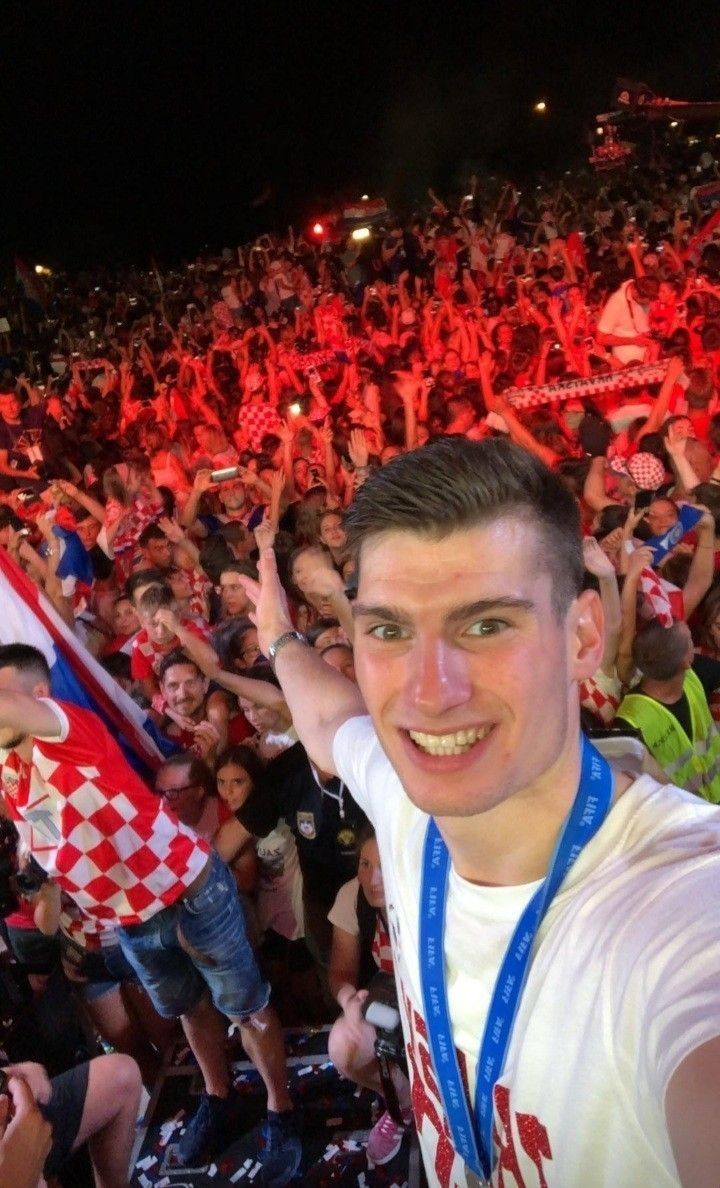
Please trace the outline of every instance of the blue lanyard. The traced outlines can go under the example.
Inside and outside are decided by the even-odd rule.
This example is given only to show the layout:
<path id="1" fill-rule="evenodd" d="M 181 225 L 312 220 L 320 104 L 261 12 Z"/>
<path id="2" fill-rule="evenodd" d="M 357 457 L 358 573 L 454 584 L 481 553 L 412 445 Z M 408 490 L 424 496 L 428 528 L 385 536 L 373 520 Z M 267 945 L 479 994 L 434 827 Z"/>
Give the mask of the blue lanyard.
<path id="1" fill-rule="evenodd" d="M 452 1031 L 444 967 L 444 931 L 450 856 L 435 822 L 430 818 L 425 839 L 420 900 L 420 957 L 422 994 L 430 1051 L 444 1109 L 456 1151 L 477 1176 L 489 1181 L 493 1163 L 493 1089 L 502 1072 L 529 967 L 538 929 L 558 889 L 580 853 L 603 824 L 612 804 L 613 779 L 609 764 L 583 736 L 581 775 L 577 795 L 557 841 L 547 876 L 526 907 L 515 928 L 498 973 L 479 1050 L 473 1120 L 464 1086 Z"/>

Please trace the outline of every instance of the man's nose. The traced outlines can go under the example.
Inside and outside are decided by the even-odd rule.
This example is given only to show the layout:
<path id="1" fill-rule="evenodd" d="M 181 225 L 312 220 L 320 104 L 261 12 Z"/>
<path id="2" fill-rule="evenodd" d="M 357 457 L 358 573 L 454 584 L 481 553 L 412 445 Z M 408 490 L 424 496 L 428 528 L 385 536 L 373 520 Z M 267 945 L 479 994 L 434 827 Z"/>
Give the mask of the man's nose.
<path id="1" fill-rule="evenodd" d="M 440 638 L 426 640 L 418 639 L 409 657 L 407 691 L 409 702 L 415 709 L 429 717 L 438 716 L 464 704 L 471 698 L 472 690 L 468 656 L 460 649 Z"/>

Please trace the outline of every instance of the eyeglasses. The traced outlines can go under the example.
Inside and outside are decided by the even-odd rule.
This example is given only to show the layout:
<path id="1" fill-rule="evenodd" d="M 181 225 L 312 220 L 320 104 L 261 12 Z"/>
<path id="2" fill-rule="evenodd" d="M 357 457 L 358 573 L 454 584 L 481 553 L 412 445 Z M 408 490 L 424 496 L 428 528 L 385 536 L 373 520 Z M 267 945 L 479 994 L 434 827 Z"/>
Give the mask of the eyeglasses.
<path id="1" fill-rule="evenodd" d="M 183 793 L 199 786 L 197 782 L 193 782 L 182 786 L 174 788 L 162 789 L 156 789 L 157 794 L 162 798 L 170 800 L 178 798 Z"/>

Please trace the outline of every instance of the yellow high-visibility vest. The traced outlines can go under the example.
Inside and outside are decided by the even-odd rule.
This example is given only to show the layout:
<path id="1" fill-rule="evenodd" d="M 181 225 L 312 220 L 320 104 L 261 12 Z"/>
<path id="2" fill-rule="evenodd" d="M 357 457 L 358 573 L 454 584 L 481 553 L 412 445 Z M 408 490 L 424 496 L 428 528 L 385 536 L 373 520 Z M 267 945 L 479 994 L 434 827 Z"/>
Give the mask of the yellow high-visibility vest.
<path id="1" fill-rule="evenodd" d="M 673 783 L 716 804 L 720 803 L 720 733 L 711 716 L 702 683 L 691 668 L 685 674 L 683 686 L 690 712 L 692 738 L 689 737 L 675 716 L 660 702 L 642 693 L 630 693 L 623 699 L 617 714 L 639 730 L 648 749 Z"/>

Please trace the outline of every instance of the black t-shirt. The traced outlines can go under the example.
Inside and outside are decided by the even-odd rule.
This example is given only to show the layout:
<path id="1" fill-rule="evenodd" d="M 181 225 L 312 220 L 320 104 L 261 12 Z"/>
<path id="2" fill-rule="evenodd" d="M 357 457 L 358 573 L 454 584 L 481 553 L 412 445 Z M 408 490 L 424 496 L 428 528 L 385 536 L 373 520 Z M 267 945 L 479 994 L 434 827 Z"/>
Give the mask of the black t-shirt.
<path id="1" fill-rule="evenodd" d="M 44 459 L 43 425 L 44 419 L 44 408 L 40 405 L 31 405 L 22 409 L 17 424 L 9 423 L 0 417 L 0 450 L 7 451 L 9 465 L 22 471 L 40 464 Z"/>
<path id="2" fill-rule="evenodd" d="M 327 903 L 329 910 L 340 887 L 357 874 L 357 832 L 367 819 L 347 789 L 336 776 L 320 787 L 303 746 L 297 743 L 268 764 L 263 780 L 236 815 L 245 828 L 257 836 L 267 835 L 280 818 L 284 818 L 295 836 L 305 885 L 309 892 Z"/>
<path id="3" fill-rule="evenodd" d="M 110 558 L 106 554 L 99 545 L 95 544 L 88 552 L 93 571 L 95 578 L 99 580 L 107 580 L 113 575 L 114 569 L 114 561 Z"/>

